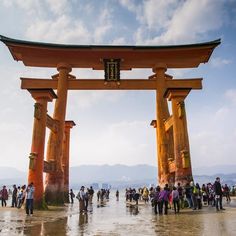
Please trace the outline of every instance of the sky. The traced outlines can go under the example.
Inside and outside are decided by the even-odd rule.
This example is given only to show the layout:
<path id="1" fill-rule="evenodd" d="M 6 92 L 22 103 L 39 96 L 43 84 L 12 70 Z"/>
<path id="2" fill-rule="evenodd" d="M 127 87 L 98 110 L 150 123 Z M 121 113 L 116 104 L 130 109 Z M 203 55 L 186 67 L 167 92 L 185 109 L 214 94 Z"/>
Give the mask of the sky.
<path id="1" fill-rule="evenodd" d="M 188 124 L 191 157 L 193 169 L 201 166 L 224 165 L 236 165 L 236 76 L 236 0 L 125 0 L 106 0 L 102 1 L 90 0 L 0 0 L 0 34 L 8 37 L 25 40 L 41 42 L 70 44 L 123 45 L 165 45 L 199 43 L 210 41 L 221 38 L 221 45 L 216 48 L 209 62 L 193 69 L 171 69 L 166 72 L 177 78 L 190 78 L 203 77 L 203 89 L 192 91 L 185 100 Z M 71 131 L 70 166 L 76 166 L 86 164 L 122 164 L 131 165 L 142 164 L 157 165 L 156 150 L 156 136 L 155 131 L 150 125 L 151 120 L 155 119 L 155 91 L 126 91 L 69 91 L 66 119 L 73 120 L 77 124 Z M 40 68 L 26 67 L 20 62 L 14 61 L 6 46 L 1 42 L 0 47 L 0 79 L 1 83 L 0 96 L 0 166 L 10 166 L 26 172 L 28 165 L 32 134 L 34 100 L 27 91 L 20 89 L 20 77 L 48 78 L 57 72 L 55 68 Z M 104 72 L 85 69 L 73 69 L 71 73 L 78 78 L 104 78 Z M 121 78 L 147 78 L 154 73 L 150 70 L 143 70 L 121 71 Z M 53 103 L 49 103 L 48 114 L 53 115 Z M 47 129 L 47 140 L 49 131 Z"/>

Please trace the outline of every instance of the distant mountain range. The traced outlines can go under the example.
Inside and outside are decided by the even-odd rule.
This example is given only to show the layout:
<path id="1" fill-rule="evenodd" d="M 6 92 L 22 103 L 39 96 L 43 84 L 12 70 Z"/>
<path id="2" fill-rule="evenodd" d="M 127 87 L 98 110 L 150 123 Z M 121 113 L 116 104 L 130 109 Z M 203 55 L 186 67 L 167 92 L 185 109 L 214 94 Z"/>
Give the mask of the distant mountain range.
<path id="1" fill-rule="evenodd" d="M 88 181 L 99 181 L 97 182 L 106 181 L 122 181 L 127 182 L 137 180 L 149 179 L 156 178 L 157 174 L 157 168 L 153 166 L 145 165 L 125 166 L 127 165 L 80 165 L 82 166 L 72 167 L 70 169 L 70 180 L 73 181 L 78 180 L 78 178 L 81 182 Z"/>
<path id="2" fill-rule="evenodd" d="M 145 165 L 138 165 L 130 166 L 122 165 L 116 164 L 118 165 L 83 165 L 70 168 L 70 184 L 73 188 L 77 188 L 82 184 L 87 186 L 93 183 L 107 183 L 111 184 L 114 188 L 122 188 L 130 186 L 136 187 L 145 185 L 156 184 L 157 174 L 157 169 L 155 166 Z M 213 182 L 217 175 L 221 177 L 222 181 L 231 185 L 236 183 L 236 166 L 222 165 L 223 166 L 201 167 L 193 169 L 194 176 L 195 182 L 201 183 Z M 0 185 L 10 185 L 15 184 L 20 185 L 27 182 L 27 176 L 26 172 L 20 171 L 14 168 L 10 167 L 0 167 Z"/>
<path id="3" fill-rule="evenodd" d="M 208 175 L 225 174 L 229 174 L 236 173 L 236 165 L 214 165 L 210 166 L 204 166 L 193 168 L 193 174 L 196 175 Z"/>
<path id="4" fill-rule="evenodd" d="M 10 185 L 15 184 L 20 185 L 26 183 L 27 177 L 26 173 L 22 171 L 17 170 L 16 168 L 8 167 L 0 167 L 0 185 Z"/>

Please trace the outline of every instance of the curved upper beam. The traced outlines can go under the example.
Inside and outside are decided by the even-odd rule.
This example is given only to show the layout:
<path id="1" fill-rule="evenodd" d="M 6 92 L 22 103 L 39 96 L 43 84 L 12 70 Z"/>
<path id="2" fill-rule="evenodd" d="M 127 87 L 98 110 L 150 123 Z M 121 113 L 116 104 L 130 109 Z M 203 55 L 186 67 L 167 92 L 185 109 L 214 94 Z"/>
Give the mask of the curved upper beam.
<path id="1" fill-rule="evenodd" d="M 203 43 L 182 45 L 148 46 L 126 46 L 116 45 L 118 46 L 110 45 L 76 45 L 58 44 L 35 42 L 14 39 L 3 36 L 0 35 L 0 39 L 9 49 L 14 59 L 18 61 L 22 61 L 26 66 L 45 67 L 57 67 L 58 64 L 62 62 L 69 64 L 73 68 L 91 68 L 101 70 L 104 68 L 102 60 L 108 58 L 121 58 L 121 70 L 125 70 L 135 68 L 153 68 L 158 64 L 163 64 L 167 66 L 167 68 L 189 68 L 198 67 L 200 63 L 207 63 L 214 49 L 221 43 L 221 39 Z"/>

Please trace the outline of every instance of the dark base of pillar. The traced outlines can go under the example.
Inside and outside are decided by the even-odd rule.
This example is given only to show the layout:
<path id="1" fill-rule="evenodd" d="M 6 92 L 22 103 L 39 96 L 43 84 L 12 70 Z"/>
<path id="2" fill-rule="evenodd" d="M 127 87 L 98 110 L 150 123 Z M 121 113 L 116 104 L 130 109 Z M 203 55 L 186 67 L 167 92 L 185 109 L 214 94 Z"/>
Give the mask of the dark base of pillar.
<path id="1" fill-rule="evenodd" d="M 65 191 L 64 194 L 64 199 L 65 203 L 70 203 L 69 196 L 69 191 Z"/>
<path id="2" fill-rule="evenodd" d="M 189 182 L 193 181 L 193 176 L 191 175 L 187 175 L 177 176 L 176 177 L 174 173 L 170 173 L 172 174 L 166 175 L 164 176 L 163 174 L 159 180 L 159 186 L 162 188 L 164 188 L 167 183 L 170 186 L 177 186 L 178 182 L 179 183 L 183 186 L 187 185 L 185 184 L 187 183 L 191 183 Z"/>
<path id="3" fill-rule="evenodd" d="M 48 207 L 45 201 L 45 198 L 42 199 L 37 201 L 35 199 L 33 205 L 34 205 L 34 209 L 41 210 L 48 210 Z"/>
<path id="4" fill-rule="evenodd" d="M 65 201 L 64 200 L 64 192 L 60 191 L 53 191 L 48 188 L 46 189 L 45 190 L 45 198 L 46 204 L 56 206 L 60 206 L 64 205 Z"/>
<path id="5" fill-rule="evenodd" d="M 182 186 L 186 185 L 186 184 L 191 182 L 192 180 L 193 182 L 193 176 L 192 175 L 189 175 L 185 176 L 176 176 L 175 180 L 175 184 L 176 186 L 179 182 Z"/>
<path id="6" fill-rule="evenodd" d="M 46 178 L 45 195 L 45 200 L 48 205 L 61 206 L 63 206 L 65 201 L 64 198 L 64 187 L 63 172 L 59 171 L 57 172 L 55 172 L 47 174 Z"/>

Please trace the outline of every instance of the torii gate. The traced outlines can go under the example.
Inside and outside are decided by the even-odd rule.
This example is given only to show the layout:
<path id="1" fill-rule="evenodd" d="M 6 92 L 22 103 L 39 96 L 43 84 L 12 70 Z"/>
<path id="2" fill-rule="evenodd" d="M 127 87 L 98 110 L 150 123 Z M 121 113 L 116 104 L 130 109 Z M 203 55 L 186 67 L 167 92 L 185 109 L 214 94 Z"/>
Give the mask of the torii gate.
<path id="1" fill-rule="evenodd" d="M 156 119 L 150 123 L 156 128 L 157 144 L 158 174 L 159 183 L 162 187 L 166 183 L 175 184 L 179 182 L 183 184 L 192 180 L 192 173 L 185 107 L 184 101 L 189 92 L 193 89 L 202 89 L 202 78 L 186 79 L 176 79 L 165 73 L 168 68 L 194 68 L 208 61 L 213 51 L 220 43 L 220 39 L 214 41 L 196 44 L 163 46 L 126 46 L 70 45 L 44 43 L 24 41 L 0 36 L 0 40 L 8 47 L 14 59 L 23 62 L 25 66 L 57 68 L 59 73 L 52 76 L 52 79 L 21 78 L 21 88 L 28 90 L 36 101 L 35 106 L 33 135 L 28 178 L 28 182 L 34 182 L 36 188 L 35 203 L 39 208 L 43 203 L 43 172 L 47 172 L 45 183 L 45 199 L 48 204 L 63 204 L 69 190 L 68 178 L 69 174 L 69 130 L 76 124 L 72 121 L 65 121 L 68 90 L 156 90 Z M 72 68 L 91 68 L 95 70 L 105 70 L 105 79 L 79 79 L 70 74 Z M 146 79 L 119 79 L 119 70 L 130 70 L 134 68 L 150 68 L 155 72 Z M 56 98 L 53 117 L 47 116 L 47 102 L 51 101 Z M 47 126 L 51 130 L 47 147 L 46 162 L 44 158 L 45 130 Z M 172 116 L 169 112 L 167 100 L 172 102 Z M 57 94 L 52 91 L 57 89 Z"/>

